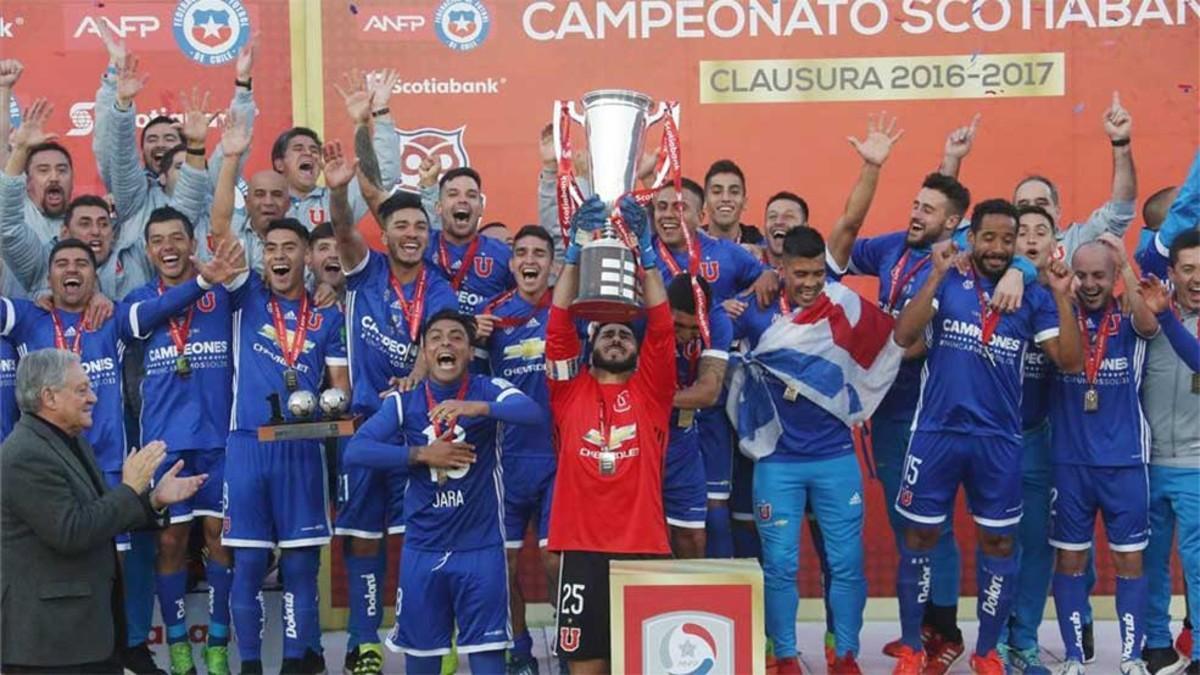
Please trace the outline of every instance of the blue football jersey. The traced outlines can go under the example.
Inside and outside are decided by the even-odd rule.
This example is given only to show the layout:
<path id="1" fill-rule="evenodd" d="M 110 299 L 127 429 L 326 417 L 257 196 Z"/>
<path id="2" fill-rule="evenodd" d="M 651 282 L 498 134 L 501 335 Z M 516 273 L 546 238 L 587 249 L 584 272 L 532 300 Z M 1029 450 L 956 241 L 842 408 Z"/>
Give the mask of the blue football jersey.
<path id="1" fill-rule="evenodd" d="M 420 332 L 427 318 L 442 310 L 458 308 L 458 301 L 451 287 L 439 273 L 426 264 L 421 273 L 425 277 L 424 306 L 416 325 L 415 334 L 411 334 L 410 318 L 398 299 L 392 284 L 392 275 L 387 255 L 372 250 L 356 268 L 345 272 L 347 286 L 345 309 L 352 395 L 351 411 L 357 414 L 369 415 L 380 407 L 379 393 L 389 388 L 391 377 L 404 377 L 411 373 L 418 356 Z M 406 304 L 413 302 L 420 278 L 401 287 Z"/>
<path id="2" fill-rule="evenodd" d="M 120 472 L 128 446 L 125 433 L 123 370 L 126 348 L 130 342 L 198 299 L 205 291 L 194 280 L 172 288 L 164 295 L 140 301 L 125 300 L 117 304 L 111 317 L 98 327 L 83 329 L 83 314 L 65 311 L 48 312 L 29 301 L 0 298 L 0 332 L 15 345 L 19 356 L 42 349 L 59 347 L 56 341 L 57 330 L 61 329 L 64 347 L 77 352 L 97 398 L 92 411 L 92 426 L 83 433 L 94 449 L 98 466 L 103 472 Z"/>
<path id="3" fill-rule="evenodd" d="M 485 417 L 463 417 L 456 421 L 454 439 L 473 444 L 476 461 L 466 468 L 447 472 L 441 478 L 438 471 L 423 465 L 411 468 L 404 504 L 406 526 L 405 547 L 444 552 L 503 545 L 504 537 L 502 517 L 504 505 L 497 420 Z M 371 436 L 410 446 L 428 445 L 439 436 L 429 421 L 426 382 L 435 403 L 454 398 L 459 394 L 460 384 L 442 385 L 426 380 L 412 391 L 390 395 L 384 402 L 380 412 L 369 420 Z M 478 375 L 469 375 L 469 382 L 462 400 L 495 402 L 523 394 L 506 380 Z M 386 420 L 388 428 L 373 426 Z M 395 415 L 383 413 L 394 409 Z"/>
<path id="4" fill-rule="evenodd" d="M 0 443 L 4 440 L 11 431 L 19 415 L 15 397 L 15 376 L 17 364 L 17 353 L 15 348 L 6 337 L 0 340 Z"/>
<path id="5" fill-rule="evenodd" d="M 776 409 L 782 429 L 782 434 L 774 453 L 757 461 L 762 462 L 790 462 L 827 460 L 855 452 L 851 430 L 838 418 L 803 396 L 789 394 L 781 381 L 770 376 L 767 380 L 768 389 Z M 765 309 L 759 307 L 757 302 L 749 302 L 745 311 L 733 321 L 734 339 L 739 340 L 752 352 L 767 329 L 777 320 L 790 320 L 798 309 L 785 314 L 777 301 Z"/>
<path id="6" fill-rule="evenodd" d="M 699 242 L 700 252 L 699 273 L 710 285 L 714 303 L 719 303 L 736 295 L 753 284 L 762 273 L 771 268 L 740 245 L 728 240 L 715 238 L 701 231 L 693 235 Z M 670 251 L 663 245 L 658 245 L 659 258 L 658 267 L 663 276 L 664 283 L 669 285 L 675 274 L 675 269 L 686 271 L 688 267 L 688 255 L 686 250 Z M 666 253 L 675 264 L 675 268 L 666 260 Z"/>
<path id="7" fill-rule="evenodd" d="M 1050 410 L 1052 433 L 1052 459 L 1053 463 L 1108 467 L 1137 466 L 1149 461 L 1150 429 L 1142 410 L 1139 395 L 1146 359 L 1147 341 L 1137 334 L 1129 316 L 1114 312 L 1104 321 L 1105 310 L 1085 313 L 1087 329 L 1086 341 L 1095 347 L 1099 329 L 1108 332 L 1103 355 L 1093 386 L 1087 383 L 1085 373 L 1071 374 L 1054 371 Z M 1086 413 L 1084 403 L 1086 392 L 1094 386 L 1098 400 L 1098 410 Z"/>
<path id="8" fill-rule="evenodd" d="M 699 336 L 682 346 L 676 340 L 675 349 L 678 388 L 683 389 L 694 384 L 698 374 L 700 359 L 706 356 L 728 362 L 733 337 L 733 324 L 728 315 L 719 304 L 713 304 L 709 314 L 710 344 L 705 349 Z M 722 391 L 718 401 L 715 405 L 704 410 L 724 415 L 725 389 L 722 385 Z M 680 409 L 672 409 L 671 424 L 672 439 L 680 428 L 679 419 Z"/>
<path id="9" fill-rule="evenodd" d="M 455 245 L 444 240 L 442 231 L 432 231 L 425 253 L 425 262 L 441 273 L 447 281 L 452 283 L 464 263 L 464 259 L 474 241 L 479 243 L 469 267 L 463 275 L 461 284 L 457 289 L 459 311 L 474 316 L 488 301 L 516 285 L 509 266 L 512 253 L 510 247 L 501 240 L 479 235 L 469 244 Z M 443 248 L 446 260 L 442 260 Z"/>
<path id="10" fill-rule="evenodd" d="M 1042 349 L 1036 344 L 1030 344 L 1024 358 L 1024 380 L 1022 390 L 1022 430 L 1031 430 L 1037 428 L 1047 419 L 1049 412 L 1050 380 L 1054 366 Z"/>
<path id="11" fill-rule="evenodd" d="M 896 317 L 903 307 L 923 286 L 931 269 L 929 262 L 930 248 L 910 248 L 906 243 L 907 232 L 902 231 L 871 238 L 857 238 L 853 245 L 847 269 L 848 274 L 873 276 L 879 279 L 878 305 Z M 912 422 L 920 390 L 921 369 L 924 358 L 903 360 L 894 383 L 874 414 L 875 418 Z"/>
<path id="12" fill-rule="evenodd" d="M 140 387 L 142 405 L 140 417 L 141 441 L 143 445 L 151 440 L 163 440 L 171 451 L 223 448 L 228 434 L 232 392 L 232 314 L 228 292 L 221 286 L 207 291 L 184 312 L 171 318 L 180 331 L 191 315 L 186 338 L 185 353 L 191 373 L 183 378 L 176 371 L 178 352 L 170 323 L 165 322 L 143 336 L 142 362 L 144 373 Z M 154 299 L 159 296 L 158 279 L 130 292 L 125 300 L 132 302 Z"/>
<path id="13" fill-rule="evenodd" d="M 274 297 L 284 322 L 287 346 L 295 344 L 301 304 L 301 300 L 289 300 L 273 294 L 257 273 L 248 273 L 236 280 L 229 291 L 233 312 L 234 389 L 230 430 L 255 431 L 271 419 L 271 408 L 267 398 L 273 393 L 279 396 L 283 415 L 286 420 L 294 419 L 286 404 L 290 393 L 285 386 L 285 371 L 288 367 L 278 340 L 270 299 Z M 344 316 L 338 307 L 316 308 L 310 301 L 305 339 L 294 365 L 298 379 L 298 389 L 320 394 L 326 366 L 347 366 L 344 336 Z M 313 413 L 319 417 L 319 410 Z"/>
<path id="14" fill-rule="evenodd" d="M 545 340 L 549 306 L 537 308 L 515 292 L 497 299 L 490 307 L 492 313 L 500 319 L 488 342 L 489 359 L 492 373 L 509 382 L 532 399 L 549 414 L 549 392 L 545 372 Z M 551 428 L 516 425 L 503 425 L 502 430 L 502 448 L 505 456 L 533 456 L 554 459 Z M 514 325 L 505 324 L 519 322 Z"/>
<path id="15" fill-rule="evenodd" d="M 947 274 L 935 296 L 935 314 L 925 332 L 927 356 L 922 373 L 922 388 L 913 427 L 914 431 L 959 433 L 980 436 L 1004 436 L 1020 440 L 1022 431 L 1021 404 L 1026 351 L 1031 342 L 1041 342 L 1058 336 L 1058 313 L 1049 292 L 1039 284 L 1027 285 L 1024 302 L 1015 313 L 1001 315 L 987 349 L 982 344 L 980 292 L 986 303 L 995 287 L 995 282 L 985 276 L 965 275 L 952 268 Z"/>

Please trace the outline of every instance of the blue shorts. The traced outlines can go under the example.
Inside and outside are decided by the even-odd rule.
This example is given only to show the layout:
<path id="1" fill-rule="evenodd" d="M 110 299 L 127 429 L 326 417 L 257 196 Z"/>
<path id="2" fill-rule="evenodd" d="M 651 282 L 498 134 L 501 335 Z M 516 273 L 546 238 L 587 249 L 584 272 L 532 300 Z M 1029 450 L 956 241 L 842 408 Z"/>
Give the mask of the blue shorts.
<path id="1" fill-rule="evenodd" d="M 738 451 L 733 453 L 733 481 L 730 499 L 730 508 L 732 519 L 738 521 L 754 522 L 756 517 L 753 501 L 753 495 L 755 462 Z"/>
<path id="2" fill-rule="evenodd" d="M 224 478 L 225 450 L 221 448 L 212 449 L 169 451 L 155 474 L 155 483 L 179 460 L 183 460 L 184 464 L 177 476 L 183 477 L 207 474 L 208 478 L 192 498 L 167 507 L 171 524 L 190 522 L 196 517 L 206 517 L 219 518 L 223 517 L 222 500 L 222 489 Z"/>
<path id="3" fill-rule="evenodd" d="M 696 431 L 672 428 L 666 455 L 663 485 L 663 500 L 667 523 L 672 526 L 693 529 L 704 529 L 706 524 L 707 504 L 705 486 L 705 466 L 700 450 Z"/>
<path id="4" fill-rule="evenodd" d="M 225 463 L 223 544 L 232 547 L 272 548 L 276 545 L 282 548 L 320 546 L 329 543 L 331 536 L 327 487 L 327 472 L 322 442 L 309 440 L 260 443 L 253 432 L 235 431 L 228 438 Z"/>
<path id="5" fill-rule="evenodd" d="M 114 537 L 114 543 L 116 550 L 122 552 L 132 550 L 130 532 L 121 532 Z M 103 472 L 106 484 L 110 488 L 118 486 L 122 481 L 122 475 L 121 471 L 109 472 L 110 471 Z"/>
<path id="6" fill-rule="evenodd" d="M 964 485 L 968 507 L 978 525 L 995 530 L 1011 529 L 1019 523 L 1022 513 L 1022 464 L 1023 448 L 1020 440 L 989 436 L 976 436 L 967 434 L 917 431 L 913 433 L 905 457 L 900 484 L 895 503 L 896 511 L 911 522 L 927 526 L 941 525 L 952 513 L 959 485 Z"/>
<path id="7" fill-rule="evenodd" d="M 556 463 L 554 456 L 541 457 L 512 455 L 502 455 L 504 495 L 505 548 L 518 550 L 523 544 L 526 530 L 531 522 L 535 523 L 539 547 L 545 548 L 548 538 L 549 517 L 553 492 Z"/>
<path id="8" fill-rule="evenodd" d="M 508 583 L 505 550 L 499 546 L 463 551 L 439 552 L 420 550 L 405 546 L 402 552 L 396 603 L 396 621 L 385 642 L 391 650 L 415 656 L 434 656 L 448 654 L 451 648 L 451 639 L 457 625 L 457 652 L 461 654 L 508 649 L 512 644 L 509 611 Z"/>
<path id="9" fill-rule="evenodd" d="M 405 533 L 404 514 L 404 497 L 407 485 L 407 475 L 398 471 L 342 465 L 339 471 L 336 502 L 336 515 L 334 533 L 340 536 L 351 536 L 364 539 L 382 539 L 385 532 L 389 534 L 401 534 Z"/>
<path id="10" fill-rule="evenodd" d="M 1149 489 L 1147 468 L 1143 465 L 1123 467 L 1102 467 L 1056 464 L 1052 469 L 1051 510 L 1051 531 L 1050 544 L 1057 549 L 1080 551 L 1089 549 L 1092 545 L 1097 509 L 1102 513 L 1110 549 L 1119 552 L 1142 551 L 1149 543 Z"/>
<path id="11" fill-rule="evenodd" d="M 699 443 L 703 458 L 707 495 L 711 499 L 726 500 L 730 498 L 733 479 L 734 434 L 732 426 L 723 407 L 715 406 L 697 412 L 696 417 L 699 436 Z"/>

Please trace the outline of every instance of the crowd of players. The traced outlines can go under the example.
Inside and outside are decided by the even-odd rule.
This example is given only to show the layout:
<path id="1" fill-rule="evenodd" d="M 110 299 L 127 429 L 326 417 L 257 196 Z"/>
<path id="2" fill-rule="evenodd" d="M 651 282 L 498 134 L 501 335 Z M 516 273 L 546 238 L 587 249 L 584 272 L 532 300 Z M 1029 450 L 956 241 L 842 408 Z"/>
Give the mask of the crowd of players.
<path id="1" fill-rule="evenodd" d="M 807 201 L 790 191 L 767 199 L 763 231 L 742 223 L 748 182 L 735 162 L 718 160 L 699 183 L 662 187 L 644 208 L 627 199 L 619 207 L 637 240 L 647 311 L 646 323 L 575 326 L 565 312 L 578 291 L 579 239 L 606 222 L 596 200 L 583 204 L 565 237 L 556 218 L 554 148 L 543 136 L 537 226 L 483 228 L 483 179 L 474 169 L 422 164 L 420 194 L 398 191 L 399 140 L 389 109 L 395 75 L 349 76 L 337 88 L 355 128 L 353 152 L 298 126 L 275 137 L 270 168 L 240 180 L 254 128 L 253 43 L 236 59 L 235 92 L 213 143 L 208 94 L 184 94 L 182 118 L 156 117 L 136 133 L 136 100 L 148 77 L 134 55 L 105 33 L 110 59 L 97 93 L 93 158 L 110 195 L 73 195 L 74 157 L 54 140 L 52 106 L 34 99 L 0 151 L 1 332 L 3 435 L 18 417 L 10 379 L 21 354 L 47 347 L 78 352 L 98 398 L 87 437 L 111 483 L 118 482 L 127 448 L 157 440 L 207 482 L 190 504 L 173 507 L 168 529 L 123 537 L 129 671 L 157 673 L 145 642 L 155 595 L 162 609 L 173 674 L 195 672 L 184 605 L 189 533 L 200 523 L 210 597 L 206 672 L 226 673 L 233 632 L 244 673 L 261 672 L 262 584 L 274 554 L 284 584 L 284 673 L 324 673 L 317 587 L 320 548 L 337 537 L 343 547 L 350 605 L 347 673 L 387 672 L 380 636 L 387 536 L 404 537 L 395 626 L 385 642 L 406 655 L 407 672 L 438 672 L 453 643 L 476 672 L 535 672 L 515 557 L 532 527 L 557 604 L 557 652 L 574 673 L 605 672 L 608 656 L 607 561 L 626 556 L 759 557 L 766 577 L 766 627 L 779 673 L 800 673 L 795 635 L 800 526 L 809 523 L 823 564 L 829 673 L 854 673 L 867 591 L 863 558 L 863 487 L 852 428 L 790 387 L 768 384 L 783 431 L 774 453 L 753 463 L 740 453 L 724 395 L 729 362 L 747 360 L 776 321 L 806 311 L 844 274 L 878 277 L 878 305 L 895 318 L 894 342 L 907 350 L 895 383 L 871 419 L 871 444 L 900 558 L 897 580 L 901 637 L 885 647 L 900 673 L 943 673 L 967 651 L 956 619 L 961 564 L 950 522 L 960 483 L 979 531 L 979 639 L 969 661 L 975 673 L 1044 672 L 1036 637 L 1048 592 L 1054 598 L 1071 674 L 1092 657 L 1089 591 L 1094 520 L 1102 512 L 1116 570 L 1123 673 L 1200 672 L 1200 643 L 1189 628 L 1173 648 L 1168 614 L 1175 529 L 1195 624 L 1200 571 L 1200 234 L 1200 165 L 1180 189 L 1161 190 L 1145 201 L 1136 270 L 1123 246 L 1137 197 L 1128 114 L 1115 97 L 1102 122 L 1113 151 L 1112 197 L 1081 224 L 1064 223 L 1058 187 L 1047 177 L 1023 178 L 1011 197 L 977 202 L 956 178 L 979 121 L 949 133 L 940 167 L 917 188 L 907 229 L 875 237 L 859 237 L 883 167 L 900 136 L 895 119 L 873 118 L 863 139 L 850 139 L 863 164 L 841 216 L 823 238 L 808 222 Z M 257 430 L 272 419 L 267 397 L 332 387 L 349 393 L 351 413 L 367 420 L 330 464 L 317 441 L 259 442 Z M 0 60 L 0 108 L 5 109 L 23 66 Z M 356 225 L 368 217 L 380 227 L 384 251 L 370 249 Z"/>

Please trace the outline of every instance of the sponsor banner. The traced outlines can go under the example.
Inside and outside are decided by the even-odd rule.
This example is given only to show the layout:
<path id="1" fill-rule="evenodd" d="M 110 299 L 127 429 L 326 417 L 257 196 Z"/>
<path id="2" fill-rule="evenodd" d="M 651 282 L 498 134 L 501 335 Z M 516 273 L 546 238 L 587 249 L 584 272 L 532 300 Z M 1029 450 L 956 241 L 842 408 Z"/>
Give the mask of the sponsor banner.
<path id="1" fill-rule="evenodd" d="M 1200 62 L 1200 1 L 1176 0 L 701 0 L 364 0 L 351 12 L 343 2 L 321 3 L 324 75 L 395 68 L 400 76 L 391 110 L 399 128 L 443 130 L 439 143 L 481 171 L 488 200 L 484 220 L 500 220 L 514 227 L 537 221 L 538 141 L 556 99 L 576 99 L 596 88 L 628 88 L 680 103 L 684 174 L 699 180 L 715 159 L 733 158 L 747 174 L 748 202 L 742 221 L 761 225 L 766 197 L 784 189 L 805 196 L 811 207 L 810 222 L 826 232 L 839 215 L 862 162 L 844 138 L 865 135 L 868 114 L 895 113 L 906 133 L 890 159 L 863 234 L 880 234 L 906 225 L 915 190 L 924 174 L 937 166 L 947 134 L 982 113 L 979 135 L 961 170 L 966 185 L 979 197 L 1011 195 L 1016 182 L 1029 173 L 1049 176 L 1060 183 L 1064 218 L 1080 222 L 1107 199 L 1111 188 L 1111 152 L 1101 121 L 1115 89 L 1134 118 L 1133 144 L 1143 193 L 1182 180 L 1199 135 L 1196 70 L 1178 66 Z M 325 135 L 348 142 L 353 132 L 339 97 L 325 91 Z M 416 170 L 406 164 L 428 150 L 405 150 L 404 183 L 412 186 Z M 655 130 L 645 142 L 653 148 L 660 132 Z"/>
<path id="2" fill-rule="evenodd" d="M 269 148 L 274 135 L 291 124 L 292 104 L 288 2 L 284 0 L 190 0 L 153 2 L 117 0 L 101 2 L 76 0 L 48 3 L 43 0 L 6 0 L 0 10 L 0 33 L 5 57 L 22 60 L 25 71 L 14 91 L 22 106 L 39 97 L 47 97 L 56 107 L 48 126 L 75 157 L 75 195 L 105 192 L 92 157 L 96 113 L 94 100 L 108 59 L 98 33 L 102 24 L 111 29 L 140 60 L 140 71 L 150 75 L 146 86 L 135 101 L 139 131 L 154 115 L 180 116 L 179 94 L 194 87 L 211 92 L 211 113 L 226 109 L 233 98 L 236 56 L 253 32 L 260 32 L 252 90 L 259 111 L 248 171 L 269 167 Z M 214 119 L 208 145 L 211 150 L 218 144 L 220 117 Z"/>

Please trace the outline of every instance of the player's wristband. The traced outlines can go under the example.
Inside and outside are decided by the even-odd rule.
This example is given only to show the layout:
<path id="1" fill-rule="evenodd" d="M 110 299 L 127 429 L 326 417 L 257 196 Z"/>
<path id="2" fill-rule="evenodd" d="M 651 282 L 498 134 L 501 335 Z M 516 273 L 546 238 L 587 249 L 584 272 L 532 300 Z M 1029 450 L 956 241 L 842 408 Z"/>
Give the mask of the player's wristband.
<path id="1" fill-rule="evenodd" d="M 390 114 L 390 107 L 386 107 L 375 111 L 372 111 L 371 116 L 374 118 L 379 118 Z"/>
<path id="2" fill-rule="evenodd" d="M 205 156 L 206 152 L 205 147 L 190 147 L 190 146 L 185 149 L 186 154 L 197 156 Z"/>
<path id="3" fill-rule="evenodd" d="M 1122 147 L 1130 145 L 1131 140 L 1130 138 L 1126 138 L 1121 140 L 1115 140 L 1111 141 L 1112 147 Z"/>
<path id="4" fill-rule="evenodd" d="M 245 80 L 235 79 L 235 86 L 244 88 L 248 90 L 252 90 L 252 77 Z"/>

